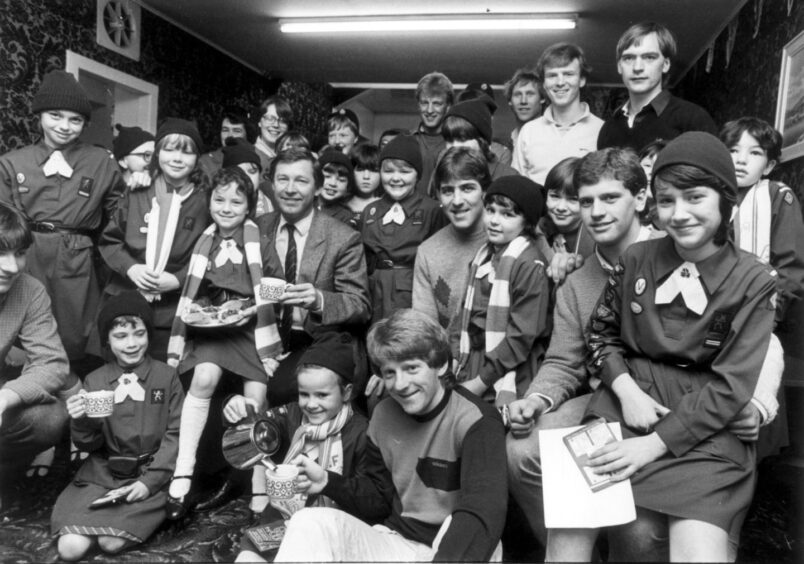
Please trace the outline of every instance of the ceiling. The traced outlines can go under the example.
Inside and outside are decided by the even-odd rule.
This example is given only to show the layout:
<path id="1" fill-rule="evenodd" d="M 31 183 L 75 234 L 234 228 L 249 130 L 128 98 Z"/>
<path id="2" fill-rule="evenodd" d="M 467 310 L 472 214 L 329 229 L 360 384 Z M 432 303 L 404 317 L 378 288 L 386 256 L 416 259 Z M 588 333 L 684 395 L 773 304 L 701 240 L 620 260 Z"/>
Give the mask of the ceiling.
<path id="1" fill-rule="evenodd" d="M 632 23 L 649 19 L 664 23 L 676 34 L 680 46 L 673 76 L 677 80 L 692 65 L 747 0 L 498 0 L 390 0 L 138 0 L 143 6 L 257 71 L 275 78 L 312 82 L 345 83 L 415 83 L 424 74 L 433 70 L 444 72 L 454 83 L 483 82 L 502 84 L 519 67 L 534 63 L 545 47 L 561 40 L 582 45 L 593 68 L 590 83 L 602 85 L 620 84 L 613 56 L 618 36 Z M 572 31 L 496 32 L 338 35 L 288 35 L 280 33 L 277 19 L 291 17 L 455 13 L 485 13 L 505 13 L 536 12 L 578 14 L 578 26 Z"/>

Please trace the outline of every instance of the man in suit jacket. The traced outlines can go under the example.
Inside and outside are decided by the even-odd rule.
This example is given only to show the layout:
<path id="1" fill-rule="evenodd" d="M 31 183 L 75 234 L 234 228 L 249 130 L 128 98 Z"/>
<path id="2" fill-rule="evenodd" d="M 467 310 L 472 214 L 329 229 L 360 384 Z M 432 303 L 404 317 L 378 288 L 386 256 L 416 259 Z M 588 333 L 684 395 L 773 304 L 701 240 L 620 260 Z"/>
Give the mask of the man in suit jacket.
<path id="1" fill-rule="evenodd" d="M 279 302 L 278 318 L 285 348 L 288 353 L 269 382 L 269 402 L 272 406 L 294 401 L 297 396 L 295 369 L 301 355 L 323 328 L 350 332 L 353 336 L 356 371 L 354 383 L 357 393 L 365 384 L 367 365 L 363 337 L 370 314 L 370 305 L 365 257 L 359 233 L 337 220 L 315 210 L 315 201 L 324 180 L 314 155 L 306 150 L 290 150 L 279 154 L 272 164 L 271 174 L 278 210 L 256 219 L 262 237 L 270 241 L 269 248 L 276 252 L 283 269 L 282 276 L 290 283 Z"/>

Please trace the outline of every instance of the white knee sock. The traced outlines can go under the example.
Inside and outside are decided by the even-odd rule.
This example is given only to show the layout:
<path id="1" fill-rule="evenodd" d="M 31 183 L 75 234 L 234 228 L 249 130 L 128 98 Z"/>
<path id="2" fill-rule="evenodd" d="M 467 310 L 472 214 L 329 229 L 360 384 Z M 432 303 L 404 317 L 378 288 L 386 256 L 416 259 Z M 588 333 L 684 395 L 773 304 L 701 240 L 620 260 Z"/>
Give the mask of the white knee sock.
<path id="1" fill-rule="evenodd" d="M 253 469 L 252 478 L 252 497 L 249 506 L 252 511 L 256 513 L 262 513 L 267 505 L 269 499 L 267 495 L 256 495 L 259 494 L 265 494 L 267 490 L 265 467 L 258 463 Z"/>
<path id="2" fill-rule="evenodd" d="M 179 445 L 174 476 L 189 476 L 193 474 L 196 458 L 196 453 L 202 432 L 207 421 L 210 405 L 210 398 L 199 398 L 188 392 L 185 398 L 182 408 L 180 427 Z M 187 479 L 179 479 L 172 482 L 168 493 L 174 497 L 181 497 L 189 492 L 191 481 Z"/>

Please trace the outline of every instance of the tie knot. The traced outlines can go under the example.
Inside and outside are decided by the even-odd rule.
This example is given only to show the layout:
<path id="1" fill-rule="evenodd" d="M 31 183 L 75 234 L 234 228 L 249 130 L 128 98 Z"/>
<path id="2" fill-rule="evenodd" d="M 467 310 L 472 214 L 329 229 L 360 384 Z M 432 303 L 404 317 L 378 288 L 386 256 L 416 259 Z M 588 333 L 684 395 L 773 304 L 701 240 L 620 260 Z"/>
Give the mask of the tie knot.
<path id="1" fill-rule="evenodd" d="M 289 222 L 284 225 L 284 229 L 286 230 L 289 235 L 293 235 L 295 230 L 295 226 L 293 223 Z"/>

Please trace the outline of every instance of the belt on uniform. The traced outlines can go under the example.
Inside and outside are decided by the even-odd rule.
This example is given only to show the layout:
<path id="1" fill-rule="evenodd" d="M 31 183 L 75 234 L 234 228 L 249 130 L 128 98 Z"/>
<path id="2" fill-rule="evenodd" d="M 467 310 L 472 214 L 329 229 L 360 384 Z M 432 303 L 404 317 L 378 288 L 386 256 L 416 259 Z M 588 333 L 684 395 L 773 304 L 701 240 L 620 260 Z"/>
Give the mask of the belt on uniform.
<path id="1" fill-rule="evenodd" d="M 93 230 L 84 228 L 74 227 L 59 225 L 49 222 L 39 222 L 32 221 L 29 224 L 31 230 L 35 232 L 44 233 L 57 233 L 76 234 L 90 236 L 94 234 Z"/>
<path id="2" fill-rule="evenodd" d="M 108 462 L 108 468 L 114 477 L 123 479 L 136 477 L 140 474 L 140 470 L 142 466 L 149 464 L 153 461 L 155 451 L 143 454 L 136 456 L 122 456 L 105 454 Z"/>
<path id="3" fill-rule="evenodd" d="M 374 267 L 376 271 L 377 270 L 390 270 L 413 269 L 413 262 L 408 262 L 400 263 L 385 259 L 378 259 Z"/>

